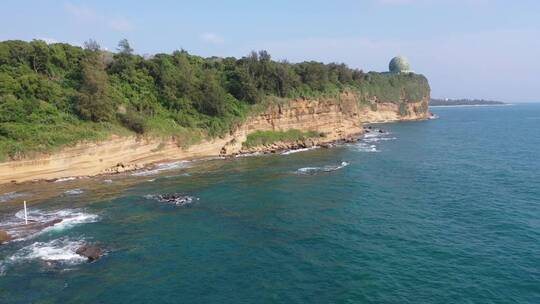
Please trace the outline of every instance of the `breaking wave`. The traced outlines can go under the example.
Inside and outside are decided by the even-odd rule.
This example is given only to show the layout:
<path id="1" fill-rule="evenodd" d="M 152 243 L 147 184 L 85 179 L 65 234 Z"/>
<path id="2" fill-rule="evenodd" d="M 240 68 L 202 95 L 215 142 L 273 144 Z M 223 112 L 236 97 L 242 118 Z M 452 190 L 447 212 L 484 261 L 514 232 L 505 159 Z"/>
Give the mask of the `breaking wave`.
<path id="1" fill-rule="evenodd" d="M 59 178 L 54 181 L 56 183 L 70 181 L 75 180 L 78 178 L 76 177 L 67 177 L 63 178 Z"/>
<path id="2" fill-rule="evenodd" d="M 301 168 L 296 171 L 296 173 L 301 174 L 310 175 L 319 173 L 324 172 L 330 172 L 338 170 L 343 168 L 349 165 L 349 163 L 345 161 L 344 161 L 337 165 L 328 165 L 321 167 L 307 167 Z"/>
<path id="3" fill-rule="evenodd" d="M 165 163 L 157 164 L 153 169 L 140 171 L 130 174 L 133 176 L 148 176 L 158 174 L 163 171 L 185 168 L 191 167 L 190 166 L 191 161 L 175 161 L 177 162 Z"/>
<path id="4" fill-rule="evenodd" d="M 353 149 L 359 152 L 367 152 L 371 153 L 376 152 L 381 152 L 377 147 L 376 143 L 384 141 L 390 141 L 398 138 L 391 136 L 391 133 L 376 129 L 371 129 L 371 132 L 365 134 L 359 141 L 355 143 L 350 145 Z"/>
<path id="5" fill-rule="evenodd" d="M 78 188 L 75 189 L 71 189 L 64 192 L 64 194 L 69 195 L 79 195 L 85 192 L 82 189 Z"/>
<path id="6" fill-rule="evenodd" d="M 249 157 L 258 156 L 264 155 L 264 153 L 262 152 L 253 152 L 251 153 L 244 153 L 235 155 L 235 158 Z"/>
<path id="7" fill-rule="evenodd" d="M 75 253 L 77 249 L 85 244 L 85 241 L 81 239 L 74 240 L 69 238 L 64 237 L 47 242 L 36 242 L 20 249 L 7 259 L 6 261 L 13 263 L 29 260 L 53 261 L 71 265 L 87 261 L 86 258 Z"/>
<path id="8" fill-rule="evenodd" d="M 24 210 L 18 211 L 13 218 L 10 218 L 0 223 L 0 229 L 5 231 L 17 240 L 23 240 L 37 235 L 46 231 L 59 231 L 71 228 L 71 227 L 82 224 L 95 222 L 99 220 L 99 216 L 95 214 L 87 213 L 81 210 L 72 209 L 68 209 L 57 211 L 44 211 L 36 209 L 32 209 L 27 211 L 28 219 L 28 224 L 25 224 L 24 217 Z"/>
<path id="9" fill-rule="evenodd" d="M 289 150 L 281 153 L 281 155 L 287 155 L 296 153 L 301 152 L 312 150 L 319 148 L 318 146 L 313 146 L 315 147 L 304 148 Z"/>
<path id="10" fill-rule="evenodd" d="M 0 203 L 2 203 L 10 201 L 17 198 L 22 197 L 29 196 L 29 194 L 25 193 L 11 192 L 7 192 L 9 193 L 0 194 Z"/>

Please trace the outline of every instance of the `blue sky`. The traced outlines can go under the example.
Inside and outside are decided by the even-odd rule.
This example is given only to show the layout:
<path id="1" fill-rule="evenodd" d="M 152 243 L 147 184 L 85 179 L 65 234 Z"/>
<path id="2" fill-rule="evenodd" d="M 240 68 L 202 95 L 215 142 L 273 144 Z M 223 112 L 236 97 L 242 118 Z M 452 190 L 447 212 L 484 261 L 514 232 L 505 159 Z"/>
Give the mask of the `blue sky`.
<path id="1" fill-rule="evenodd" d="M 344 62 L 351 66 L 366 70 L 385 71 L 391 57 L 398 54 L 408 57 L 415 71 L 426 75 L 430 80 L 433 97 L 499 99 L 513 102 L 540 101 L 540 0 L 402 0 L 268 1 L 210 1 L 206 0 L 190 1 L 21 1 L 3 0 L 0 5 L 0 40 L 15 39 L 31 40 L 35 38 L 80 44 L 89 38 L 95 39 L 104 47 L 113 50 L 120 39 L 127 38 L 139 54 L 150 54 L 183 48 L 194 54 L 241 57 L 252 50 L 266 49 L 277 59 L 287 59 L 291 61 L 315 60 L 327 62 Z"/>

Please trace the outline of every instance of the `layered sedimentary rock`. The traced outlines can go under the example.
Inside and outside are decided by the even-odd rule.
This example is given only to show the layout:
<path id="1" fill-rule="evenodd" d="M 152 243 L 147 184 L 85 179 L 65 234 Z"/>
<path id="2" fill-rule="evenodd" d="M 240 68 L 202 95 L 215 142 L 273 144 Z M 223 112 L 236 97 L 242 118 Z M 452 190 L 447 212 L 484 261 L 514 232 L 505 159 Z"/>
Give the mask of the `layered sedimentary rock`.
<path id="1" fill-rule="evenodd" d="M 83 176 L 122 172 L 141 168 L 146 165 L 161 161 L 199 158 L 222 155 L 232 155 L 244 151 L 242 145 L 250 133 L 256 131 L 284 131 L 293 129 L 323 133 L 324 137 L 312 139 L 310 144 L 321 144 L 354 138 L 362 134 L 364 123 L 427 119 L 429 115 L 428 108 L 429 95 L 417 101 L 381 102 L 374 97 L 368 102 L 360 102 L 360 97 L 353 93 L 345 92 L 336 97 L 326 97 L 315 99 L 297 99 L 271 105 L 262 113 L 253 115 L 234 131 L 224 137 L 206 140 L 185 148 L 181 142 L 143 137 L 121 137 L 115 136 L 106 141 L 93 143 L 81 143 L 73 147 L 66 148 L 61 152 L 34 158 L 0 163 L 0 183 L 21 182 L 42 179 L 53 179 L 70 176 Z M 263 151 L 265 146 L 258 149 Z"/>

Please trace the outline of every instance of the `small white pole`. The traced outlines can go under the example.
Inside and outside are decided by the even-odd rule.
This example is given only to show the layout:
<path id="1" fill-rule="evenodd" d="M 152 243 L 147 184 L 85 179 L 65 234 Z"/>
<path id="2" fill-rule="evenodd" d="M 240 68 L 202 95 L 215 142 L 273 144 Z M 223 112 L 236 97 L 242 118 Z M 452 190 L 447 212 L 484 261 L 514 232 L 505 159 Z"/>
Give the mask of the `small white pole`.
<path id="1" fill-rule="evenodd" d="M 26 201 L 24 201 L 24 210 L 25 220 L 25 224 L 28 224 L 27 213 Z"/>

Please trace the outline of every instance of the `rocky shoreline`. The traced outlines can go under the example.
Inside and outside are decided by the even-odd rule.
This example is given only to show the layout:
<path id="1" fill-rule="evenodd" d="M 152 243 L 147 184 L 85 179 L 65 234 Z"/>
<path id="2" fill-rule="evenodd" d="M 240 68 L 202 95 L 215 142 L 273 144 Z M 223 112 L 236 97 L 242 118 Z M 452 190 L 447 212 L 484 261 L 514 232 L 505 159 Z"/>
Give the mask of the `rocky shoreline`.
<path id="1" fill-rule="evenodd" d="M 194 160 L 212 157 L 234 157 L 239 155 L 257 153 L 277 153 L 285 150 L 309 148 L 314 146 L 329 147 L 341 142 L 355 142 L 364 132 L 363 124 L 370 123 L 423 120 L 429 118 L 428 105 L 429 95 L 415 102 L 406 102 L 406 110 L 400 109 L 397 103 L 387 102 L 377 102 L 377 109 L 360 104 L 358 95 L 350 92 L 344 92 L 338 97 L 321 98 L 312 100 L 300 98 L 281 104 L 270 105 L 265 112 L 252 116 L 236 129 L 221 137 L 206 139 L 198 143 L 186 147 L 173 137 L 168 139 L 139 136 L 131 136 L 127 137 L 113 136 L 106 141 L 81 143 L 53 154 L 45 154 L 34 158 L 0 162 L 0 184 L 17 184 L 40 181 L 54 181 L 84 177 L 118 174 L 146 169 L 161 163 L 178 160 Z M 315 131 L 325 136 L 293 142 L 276 142 L 268 145 L 248 148 L 243 146 L 248 135 L 256 131 L 273 131 L 282 132 L 293 129 L 301 131 Z"/>

